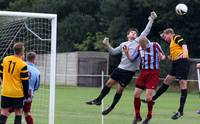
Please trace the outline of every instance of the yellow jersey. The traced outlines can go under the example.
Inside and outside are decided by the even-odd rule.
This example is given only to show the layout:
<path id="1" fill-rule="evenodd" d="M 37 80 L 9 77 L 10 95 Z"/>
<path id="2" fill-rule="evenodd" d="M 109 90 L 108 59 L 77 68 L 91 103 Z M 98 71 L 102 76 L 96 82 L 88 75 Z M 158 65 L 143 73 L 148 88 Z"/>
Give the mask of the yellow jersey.
<path id="1" fill-rule="evenodd" d="M 19 58 L 13 55 L 12 55 L 4 58 L 2 64 L 1 63 L 0 73 L 2 73 L 3 74 L 2 79 L 3 77 L 2 86 L 1 95 L 7 97 L 16 98 L 20 98 L 24 97 L 24 91 L 22 82 L 24 81 L 28 82 L 26 81 L 30 78 L 28 78 L 28 73 L 27 66 L 26 62 Z"/>
<path id="2" fill-rule="evenodd" d="M 172 60 L 176 60 L 183 52 L 183 50 L 182 45 L 187 43 L 185 41 L 180 35 L 176 35 L 171 39 L 170 46 L 170 55 Z M 189 58 L 189 54 L 187 52 L 186 58 Z"/>

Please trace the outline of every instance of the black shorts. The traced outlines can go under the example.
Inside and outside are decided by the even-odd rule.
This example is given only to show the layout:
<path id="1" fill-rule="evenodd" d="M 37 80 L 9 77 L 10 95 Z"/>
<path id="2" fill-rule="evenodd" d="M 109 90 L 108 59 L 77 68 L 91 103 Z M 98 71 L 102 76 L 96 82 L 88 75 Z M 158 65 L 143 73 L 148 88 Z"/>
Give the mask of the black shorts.
<path id="1" fill-rule="evenodd" d="M 177 60 L 172 62 L 172 66 L 171 70 L 169 74 L 172 76 L 175 76 L 177 79 L 182 80 L 187 80 L 188 75 L 189 71 L 189 63 L 188 59 L 179 59 Z"/>
<path id="2" fill-rule="evenodd" d="M 8 108 L 13 107 L 11 108 L 18 109 L 23 108 L 23 104 L 24 98 L 11 98 L 9 97 L 1 96 L 1 108 Z"/>
<path id="3" fill-rule="evenodd" d="M 123 87 L 127 87 L 125 86 L 128 85 L 130 81 L 131 81 L 133 76 L 134 76 L 135 72 L 133 71 L 124 70 L 119 68 L 118 68 L 114 69 L 114 70 L 111 75 L 111 78 L 116 81 L 120 83 L 119 84 Z"/>

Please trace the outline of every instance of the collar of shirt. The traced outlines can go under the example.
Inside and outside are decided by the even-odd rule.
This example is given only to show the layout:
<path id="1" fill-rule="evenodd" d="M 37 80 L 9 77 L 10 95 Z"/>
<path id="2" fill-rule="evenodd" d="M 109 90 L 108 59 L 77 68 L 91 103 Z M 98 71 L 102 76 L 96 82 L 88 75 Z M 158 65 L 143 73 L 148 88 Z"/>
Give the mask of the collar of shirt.
<path id="1" fill-rule="evenodd" d="M 27 61 L 27 64 L 33 66 L 34 66 L 36 65 L 31 62 Z"/>

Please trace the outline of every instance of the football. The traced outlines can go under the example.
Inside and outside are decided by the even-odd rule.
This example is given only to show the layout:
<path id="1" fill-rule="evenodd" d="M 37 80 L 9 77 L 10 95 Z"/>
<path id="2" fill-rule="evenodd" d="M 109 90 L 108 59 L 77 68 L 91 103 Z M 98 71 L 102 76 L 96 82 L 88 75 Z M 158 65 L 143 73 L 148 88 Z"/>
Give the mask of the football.
<path id="1" fill-rule="evenodd" d="M 179 15 L 185 15 L 187 13 L 188 9 L 187 5 L 186 5 L 182 3 L 181 3 L 177 5 L 175 9 L 176 13 Z"/>

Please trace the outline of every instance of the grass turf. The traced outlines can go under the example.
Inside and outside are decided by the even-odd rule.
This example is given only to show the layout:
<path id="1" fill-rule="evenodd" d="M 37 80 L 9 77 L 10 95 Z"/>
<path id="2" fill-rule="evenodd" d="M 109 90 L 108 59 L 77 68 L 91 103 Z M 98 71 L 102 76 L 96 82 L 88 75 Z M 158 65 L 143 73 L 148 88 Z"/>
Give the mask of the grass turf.
<path id="1" fill-rule="evenodd" d="M 90 106 L 85 104 L 85 102 L 94 98 L 99 94 L 100 90 L 99 88 L 94 88 L 72 87 L 56 87 L 56 107 L 55 120 L 55 124 L 101 124 L 101 116 L 100 112 L 101 108 L 100 106 Z M 175 92 L 173 93 L 167 92 L 158 99 L 154 107 L 154 114 L 150 124 L 199 124 L 200 115 L 195 114 L 196 110 L 200 109 L 200 102 L 198 94 L 188 94 L 188 97 L 185 108 L 184 116 L 177 120 L 171 120 L 170 118 L 173 112 L 177 111 L 179 104 L 179 98 L 180 94 Z M 126 89 L 121 99 L 115 108 L 111 113 L 104 117 L 104 124 L 131 124 L 134 115 L 133 112 L 133 99 L 132 90 Z M 112 99 L 115 93 L 115 89 L 112 89 L 110 93 L 106 97 L 104 101 L 105 107 L 109 105 L 112 101 Z M 147 110 L 146 104 L 142 104 L 141 108 L 141 112 L 144 120 Z"/>

